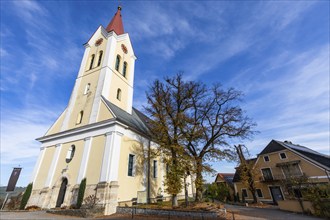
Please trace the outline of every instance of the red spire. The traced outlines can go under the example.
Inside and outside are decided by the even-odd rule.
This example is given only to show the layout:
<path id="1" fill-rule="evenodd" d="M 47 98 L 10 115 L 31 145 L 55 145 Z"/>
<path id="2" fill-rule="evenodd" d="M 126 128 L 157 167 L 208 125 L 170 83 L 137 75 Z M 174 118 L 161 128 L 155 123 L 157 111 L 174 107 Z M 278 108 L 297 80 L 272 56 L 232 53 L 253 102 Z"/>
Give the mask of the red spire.
<path id="1" fill-rule="evenodd" d="M 118 6 L 118 9 L 114 16 L 106 28 L 107 32 L 109 32 L 113 31 L 118 35 L 124 34 L 124 29 L 121 16 L 121 6 Z"/>

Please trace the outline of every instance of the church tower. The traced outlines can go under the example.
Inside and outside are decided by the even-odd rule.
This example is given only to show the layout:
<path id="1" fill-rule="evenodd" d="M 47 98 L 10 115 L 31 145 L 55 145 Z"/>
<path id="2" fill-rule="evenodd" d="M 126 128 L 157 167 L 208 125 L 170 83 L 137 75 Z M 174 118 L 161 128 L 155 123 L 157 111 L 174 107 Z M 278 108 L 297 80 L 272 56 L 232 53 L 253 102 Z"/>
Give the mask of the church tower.
<path id="1" fill-rule="evenodd" d="M 101 25 L 91 37 L 85 45 L 85 51 L 74 87 L 67 109 L 58 121 L 61 125 L 60 131 L 63 131 L 98 122 L 103 120 L 107 117 L 101 114 L 106 112 L 104 104 L 102 102 L 102 97 L 108 100 L 128 113 L 132 115 L 133 89 L 135 56 L 128 33 L 124 33 L 120 6 L 118 10 L 105 30 Z M 47 134 L 53 133 L 51 129 Z"/>
<path id="2" fill-rule="evenodd" d="M 140 195 L 144 198 L 155 198 L 160 192 L 164 192 L 164 183 L 165 166 L 161 157 L 148 158 L 146 152 L 157 147 L 151 140 L 146 123 L 146 116 L 132 106 L 133 99 L 134 65 L 136 59 L 128 33 L 125 33 L 121 14 L 121 6 L 117 11 L 106 28 L 100 25 L 84 46 L 85 50 L 70 99 L 66 108 L 44 136 L 37 139 L 41 144 L 40 153 L 32 175 L 33 189 L 27 206 L 34 205 L 42 208 L 69 207 L 76 204 L 79 187 L 83 179 L 86 179 L 85 197 L 93 195 L 99 199 L 98 206 L 104 208 L 104 214 L 110 214 L 115 212 L 118 203 L 132 200 Z M 155 175 L 151 179 L 151 172 Z"/>

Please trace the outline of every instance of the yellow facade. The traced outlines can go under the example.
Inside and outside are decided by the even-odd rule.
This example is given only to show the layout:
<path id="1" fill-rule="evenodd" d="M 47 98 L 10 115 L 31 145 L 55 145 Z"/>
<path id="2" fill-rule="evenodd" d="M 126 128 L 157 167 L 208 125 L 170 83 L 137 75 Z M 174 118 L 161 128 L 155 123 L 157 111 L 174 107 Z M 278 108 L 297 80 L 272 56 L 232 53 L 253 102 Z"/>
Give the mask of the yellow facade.
<path id="1" fill-rule="evenodd" d="M 88 164 L 86 174 L 87 180 L 87 184 L 96 184 L 99 182 L 100 176 L 100 172 L 102 164 L 102 160 L 101 159 L 104 153 L 105 137 L 105 135 L 101 135 L 99 136 L 93 137 L 91 147 L 90 155 L 88 160 Z"/>
<path id="2" fill-rule="evenodd" d="M 274 196 L 277 196 L 272 194 L 272 188 L 277 188 L 279 191 L 283 200 L 285 200 L 289 196 L 284 186 L 286 182 L 287 177 L 282 167 L 285 165 L 290 165 L 295 164 L 295 173 L 288 178 L 297 177 L 305 175 L 310 183 L 330 183 L 329 179 L 328 174 L 326 169 L 317 164 L 318 162 L 303 156 L 298 153 L 288 149 L 283 149 L 274 152 L 266 153 L 258 155 L 258 157 L 254 165 L 254 177 L 256 190 L 257 189 L 261 190 L 262 196 L 260 197 L 257 196 L 259 201 L 268 202 L 274 202 Z M 245 189 L 248 196 L 244 198 L 247 201 L 252 201 L 253 197 L 246 184 L 244 184 L 241 182 L 235 182 L 235 191 L 239 193 L 240 198 L 242 199 L 242 190 Z M 270 169 L 272 179 L 269 180 L 263 175 L 262 169 Z M 284 152 L 285 158 L 280 157 Z"/>
<path id="3" fill-rule="evenodd" d="M 48 175 L 48 171 L 51 165 L 51 163 L 53 159 L 55 150 L 55 146 L 51 146 L 44 149 L 44 156 L 40 166 L 43 168 L 41 169 L 40 169 L 38 174 L 36 177 L 33 187 L 35 189 L 41 189 L 43 188 L 46 181 Z"/>

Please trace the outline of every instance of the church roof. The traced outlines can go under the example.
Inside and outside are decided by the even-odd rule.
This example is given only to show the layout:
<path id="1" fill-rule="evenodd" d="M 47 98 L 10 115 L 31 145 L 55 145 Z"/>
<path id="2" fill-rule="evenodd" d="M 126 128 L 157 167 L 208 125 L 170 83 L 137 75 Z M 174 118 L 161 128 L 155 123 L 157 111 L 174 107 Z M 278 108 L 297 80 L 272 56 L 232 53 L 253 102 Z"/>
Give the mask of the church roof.
<path id="1" fill-rule="evenodd" d="M 149 136 L 149 131 L 147 125 L 147 120 L 149 120 L 148 117 L 141 112 L 135 108 L 133 107 L 132 111 L 132 115 L 112 103 L 104 97 L 102 95 L 102 97 L 106 104 L 111 110 L 114 114 L 117 120 L 123 123 L 133 129 L 145 135 Z"/>
<path id="2" fill-rule="evenodd" d="M 106 28 L 107 32 L 109 32 L 113 31 L 118 35 L 124 34 L 124 29 L 122 20 L 121 11 L 121 7 L 119 6 L 117 11 L 112 19 Z"/>

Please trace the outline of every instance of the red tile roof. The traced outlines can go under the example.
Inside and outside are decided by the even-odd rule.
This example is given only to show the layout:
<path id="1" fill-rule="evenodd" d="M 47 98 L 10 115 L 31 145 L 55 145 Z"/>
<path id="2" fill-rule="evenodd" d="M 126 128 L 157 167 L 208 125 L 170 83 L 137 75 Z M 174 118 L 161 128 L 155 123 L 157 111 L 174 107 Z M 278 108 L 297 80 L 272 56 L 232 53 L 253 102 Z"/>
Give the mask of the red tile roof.
<path id="1" fill-rule="evenodd" d="M 107 32 L 109 32 L 113 31 L 118 35 L 124 34 L 124 29 L 122 20 L 121 11 L 121 7 L 119 6 L 117 11 L 112 19 L 106 28 Z"/>

